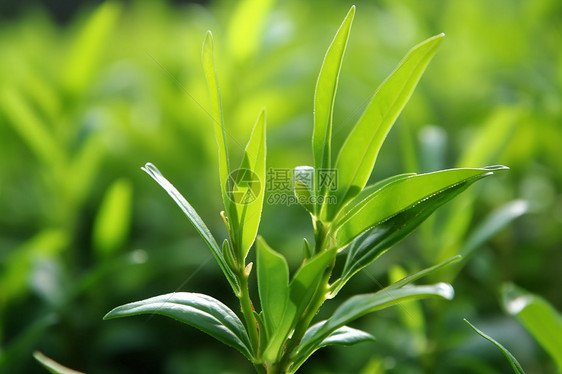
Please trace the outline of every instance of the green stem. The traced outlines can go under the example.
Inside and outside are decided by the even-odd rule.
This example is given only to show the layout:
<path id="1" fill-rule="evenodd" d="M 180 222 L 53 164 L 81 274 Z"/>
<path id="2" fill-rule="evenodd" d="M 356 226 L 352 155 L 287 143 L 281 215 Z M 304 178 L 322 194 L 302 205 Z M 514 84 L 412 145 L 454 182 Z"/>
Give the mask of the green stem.
<path id="1" fill-rule="evenodd" d="M 248 283 L 249 274 L 244 271 L 237 277 L 240 285 L 240 292 L 239 299 L 246 326 L 252 347 L 255 362 L 258 363 L 261 361 L 259 346 L 259 340 L 257 322 L 254 316 L 254 308 L 250 297 Z"/>
<path id="2" fill-rule="evenodd" d="M 286 349 L 284 354 L 280 361 L 279 366 L 281 373 L 286 373 L 292 363 L 292 356 L 294 351 L 300 343 L 313 319 L 322 305 L 326 301 L 329 289 L 329 280 L 333 269 L 335 265 L 335 257 L 331 264 L 326 269 L 322 280 L 319 285 L 311 302 L 306 309 L 296 326 L 291 338 L 287 343 Z"/>

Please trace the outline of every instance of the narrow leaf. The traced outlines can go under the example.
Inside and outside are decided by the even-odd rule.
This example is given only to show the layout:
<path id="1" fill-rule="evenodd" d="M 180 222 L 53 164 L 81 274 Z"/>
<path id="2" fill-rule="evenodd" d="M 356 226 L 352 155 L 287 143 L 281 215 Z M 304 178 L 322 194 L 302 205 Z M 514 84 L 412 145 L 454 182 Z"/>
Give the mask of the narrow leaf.
<path id="1" fill-rule="evenodd" d="M 266 181 L 266 127 L 265 108 L 260 113 L 254 127 L 249 141 L 245 150 L 243 159 L 240 168 L 229 175 L 228 190 L 229 197 L 234 204 L 231 204 L 230 221 L 233 229 L 231 232 L 234 236 L 233 240 L 237 240 L 237 245 L 240 250 L 240 263 L 244 263 L 246 256 L 255 240 L 258 231 L 264 200 Z"/>
<path id="2" fill-rule="evenodd" d="M 314 165 L 316 170 L 327 169 L 331 167 L 331 143 L 333 112 L 338 82 L 341 67 L 355 11 L 355 6 L 352 6 L 341 25 L 328 49 L 321 68 L 317 82 L 314 100 L 314 118 L 313 141 Z M 323 195 L 319 190 L 317 195 Z"/>
<path id="3" fill-rule="evenodd" d="M 460 253 L 465 259 L 471 255 L 473 251 L 481 246 L 498 232 L 517 218 L 526 213 L 529 208 L 529 203 L 524 200 L 514 200 L 502 206 L 495 211 L 481 223 L 479 225 L 469 237 L 466 241 Z"/>
<path id="4" fill-rule="evenodd" d="M 336 253 L 336 249 L 334 249 L 322 252 L 311 259 L 304 262 L 291 281 L 289 285 L 289 301 L 286 306 L 283 314 L 283 318 L 264 352 L 264 359 L 268 362 L 274 362 L 278 357 L 287 339 L 294 328 L 300 317 L 309 305 L 318 288 L 320 283 L 327 268 L 334 260 Z"/>
<path id="5" fill-rule="evenodd" d="M 93 242 L 98 255 L 103 258 L 113 255 L 125 242 L 129 233 L 132 210 L 132 185 L 127 179 L 119 179 L 108 188 L 98 212 L 93 230 Z"/>
<path id="6" fill-rule="evenodd" d="M 265 325 L 268 336 L 272 336 L 279 326 L 285 313 L 285 309 L 289 300 L 289 272 L 287 263 L 284 257 L 269 247 L 263 238 L 259 237 L 257 243 L 257 266 L 258 288 Z"/>
<path id="7" fill-rule="evenodd" d="M 103 319 L 110 319 L 145 314 L 158 314 L 172 318 L 196 328 L 206 333 L 227 345 L 234 347 L 250 360 L 252 360 L 249 338 L 242 323 L 233 311 L 219 301 L 207 295 L 195 293 L 179 292 L 154 297 L 120 306 L 109 312 Z"/>
<path id="8" fill-rule="evenodd" d="M 46 356 L 41 352 L 35 351 L 33 354 L 34 358 L 45 368 L 50 372 L 54 374 L 84 374 L 84 373 L 71 369 L 60 364 L 50 358 Z"/>
<path id="9" fill-rule="evenodd" d="M 315 351 L 323 347 L 331 345 L 342 345 L 347 346 L 369 341 L 374 341 L 375 339 L 372 335 L 363 331 L 346 326 L 342 326 L 333 332 L 325 339 L 315 346 L 315 349 L 306 356 L 299 356 L 295 357 L 293 365 L 292 364 L 290 372 L 295 372 Z M 322 321 L 309 328 L 302 339 L 301 344 L 307 344 L 307 342 L 323 325 L 327 321 Z"/>
<path id="10" fill-rule="evenodd" d="M 172 198 L 185 214 L 197 231 L 205 241 L 211 250 L 215 258 L 230 284 L 236 294 L 239 294 L 239 287 L 235 277 L 230 268 L 223 257 L 221 249 L 209 230 L 203 221 L 194 209 L 172 184 L 167 180 L 153 164 L 148 163 L 141 169 L 152 177 Z"/>
<path id="11" fill-rule="evenodd" d="M 503 306 L 509 314 L 516 316 L 519 321 L 526 329 L 549 354 L 556 363 L 559 371 L 562 371 L 562 315 L 548 301 L 537 295 L 528 292 L 513 285 L 509 284 L 504 287 L 502 291 Z"/>
<path id="12" fill-rule="evenodd" d="M 465 322 L 479 335 L 493 344 L 505 355 L 511 365 L 513 369 L 516 374 L 523 374 L 525 373 L 523 369 L 517 360 L 506 348 L 491 337 L 484 333 L 469 322 L 468 320 L 464 319 Z"/>
<path id="13" fill-rule="evenodd" d="M 326 218 L 330 221 L 334 218 L 339 208 L 361 191 L 366 184 L 368 180 L 383 142 L 396 119 L 409 99 L 426 67 L 440 44 L 444 35 L 440 34 L 427 40 L 416 46 L 409 52 L 394 71 L 377 90 L 363 114 L 344 143 L 338 155 L 335 166 L 338 171 L 339 181 L 335 195 L 337 200 L 337 204 L 326 205 Z"/>
<path id="14" fill-rule="evenodd" d="M 469 180 L 460 184 L 442 191 L 433 195 L 388 219 L 378 224 L 369 231 L 357 237 L 350 245 L 346 260 L 340 281 L 338 290 L 354 275 L 359 271 L 370 264 L 386 251 L 412 232 L 437 209 L 450 200 L 465 190 L 474 181 Z"/>
<path id="15" fill-rule="evenodd" d="M 440 263 L 412 274 L 394 283 L 387 287 L 389 290 L 401 288 L 421 278 L 429 275 L 449 265 L 457 262 L 461 260 L 461 256 L 457 255 Z"/>
<path id="16" fill-rule="evenodd" d="M 350 322 L 364 315 L 402 302 L 408 300 L 413 300 L 430 296 L 439 296 L 449 300 L 453 298 L 454 294 L 454 290 L 449 284 L 443 283 L 425 286 L 412 286 L 396 289 L 383 289 L 375 293 L 354 296 L 339 306 L 331 317 L 327 320 L 321 323 L 321 325 L 307 340 L 302 342 L 297 351 L 297 357 L 307 357 L 319 347 L 317 346 L 335 331 Z"/>
<path id="17" fill-rule="evenodd" d="M 212 33 L 208 31 L 203 45 L 202 56 L 202 63 L 210 94 L 211 102 L 211 114 L 213 121 L 213 126 L 218 148 L 219 172 L 221 190 L 226 213 L 230 213 L 230 202 L 227 191 L 227 183 L 230 170 L 227 145 L 226 140 L 226 131 L 224 125 L 220 92 L 218 80 L 215 66 L 214 55 L 214 47 Z"/>
<path id="18" fill-rule="evenodd" d="M 340 215 L 334 223 L 335 235 L 338 246 L 342 247 L 348 244 L 357 236 L 407 209 L 411 208 L 434 195 L 455 187 L 465 182 L 469 184 L 485 176 L 492 175 L 494 171 L 508 169 L 505 167 L 496 166 L 478 169 L 454 169 L 412 176 L 395 181 L 376 191 L 344 214 Z"/>
<path id="19" fill-rule="evenodd" d="M 294 193 L 296 198 L 300 205 L 304 207 L 308 211 L 312 214 L 314 213 L 314 207 L 313 198 L 314 194 L 315 170 L 312 166 L 299 166 L 294 168 Z"/>

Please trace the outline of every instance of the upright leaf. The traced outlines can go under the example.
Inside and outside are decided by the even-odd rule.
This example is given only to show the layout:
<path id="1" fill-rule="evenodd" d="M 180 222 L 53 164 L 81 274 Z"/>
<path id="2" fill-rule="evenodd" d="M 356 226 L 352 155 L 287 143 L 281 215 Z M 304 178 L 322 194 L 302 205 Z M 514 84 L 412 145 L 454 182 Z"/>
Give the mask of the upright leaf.
<path id="1" fill-rule="evenodd" d="M 240 250 L 240 263 L 242 263 L 256 238 L 261 217 L 265 192 L 266 180 L 266 121 L 265 108 L 260 113 L 254 127 L 249 141 L 245 150 L 243 159 L 240 168 L 229 176 L 228 185 L 229 198 L 235 204 L 231 204 L 230 219 L 233 234 Z"/>
<path id="2" fill-rule="evenodd" d="M 503 305 L 508 313 L 515 316 L 526 329 L 550 355 L 555 362 L 559 371 L 562 371 L 562 315 L 548 301 L 537 295 L 528 292 L 515 286 L 510 284 L 505 286 L 502 291 Z"/>
<path id="3" fill-rule="evenodd" d="M 407 209 L 411 208 L 434 195 L 455 187 L 465 182 L 471 183 L 485 176 L 492 175 L 494 171 L 506 169 L 503 165 L 476 169 L 454 169 L 412 176 L 397 180 L 374 192 L 368 197 L 357 203 L 337 217 L 333 225 L 338 246 L 342 247 L 348 244 L 357 236 Z"/>
<path id="4" fill-rule="evenodd" d="M 493 344 L 505 355 L 513 369 L 516 374 L 523 374 L 525 373 L 523 369 L 517 360 L 505 347 L 488 335 L 484 333 L 469 322 L 468 320 L 464 319 L 465 322 L 479 335 Z"/>
<path id="5" fill-rule="evenodd" d="M 210 94 L 211 102 L 211 114 L 213 121 L 213 126 L 218 148 L 219 172 L 221 189 L 225 211 L 229 213 L 230 201 L 227 192 L 227 183 L 230 170 L 227 145 L 226 140 L 226 131 L 224 125 L 220 92 L 218 80 L 215 66 L 214 55 L 214 47 L 212 33 L 208 31 L 203 45 L 202 54 L 202 63 Z"/>
<path id="6" fill-rule="evenodd" d="M 338 172 L 339 182 L 335 193 L 337 204 L 326 205 L 326 218 L 329 222 L 334 218 L 339 208 L 362 190 L 368 180 L 374 165 L 380 148 L 390 129 L 411 95 L 426 67 L 436 51 L 444 35 L 440 34 L 425 41 L 413 48 L 402 61 L 396 69 L 377 90 L 363 114 L 344 143 L 338 155 L 335 166 Z"/>
<path id="7" fill-rule="evenodd" d="M 258 288 L 267 336 L 272 336 L 279 326 L 285 313 L 285 309 L 289 300 L 289 272 L 287 263 L 284 257 L 270 248 L 260 236 L 257 242 L 257 266 Z"/>
<path id="8" fill-rule="evenodd" d="M 270 340 L 268 345 L 265 350 L 263 356 L 266 362 L 274 362 L 279 356 L 287 339 L 301 316 L 311 302 L 313 297 L 319 286 L 325 272 L 334 259 L 337 251 L 334 247 L 332 250 L 324 251 L 304 263 L 299 269 L 289 284 L 289 300 L 285 308 L 282 319 Z"/>
<path id="9" fill-rule="evenodd" d="M 179 292 L 154 297 L 140 301 L 127 304 L 117 307 L 104 316 L 104 320 L 144 314 L 160 314 L 174 319 L 194 327 L 206 333 L 220 341 L 235 348 L 251 361 L 252 357 L 249 338 L 242 323 L 235 313 L 224 304 L 210 296 L 196 293 Z"/>
<path id="10" fill-rule="evenodd" d="M 194 227 L 205 241 L 211 250 L 215 258 L 230 284 L 236 294 L 239 294 L 239 286 L 233 273 L 223 257 L 221 249 L 213 236 L 203 221 L 194 209 L 172 184 L 167 180 L 153 164 L 148 163 L 141 169 L 152 177 L 172 198 L 185 214 Z"/>
<path id="11" fill-rule="evenodd" d="M 331 143 L 333 112 L 340 70 L 349 36 L 350 31 L 355 11 L 355 6 L 352 6 L 336 34 L 326 53 L 317 81 L 314 100 L 314 118 L 313 141 L 314 164 L 316 171 L 331 168 Z M 321 191 L 317 189 L 317 195 L 324 195 Z"/>

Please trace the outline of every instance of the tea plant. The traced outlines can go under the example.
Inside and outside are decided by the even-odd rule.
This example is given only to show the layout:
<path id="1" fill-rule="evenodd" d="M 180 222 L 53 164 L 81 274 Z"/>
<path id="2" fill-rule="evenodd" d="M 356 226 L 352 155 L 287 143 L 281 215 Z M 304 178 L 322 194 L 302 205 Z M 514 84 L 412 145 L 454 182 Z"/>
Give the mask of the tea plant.
<path id="1" fill-rule="evenodd" d="M 349 345 L 374 339 L 370 334 L 346 325 L 365 314 L 408 300 L 434 296 L 451 299 L 455 293 L 448 283 L 414 286 L 414 281 L 458 260 L 459 255 L 397 281 L 375 293 L 356 295 L 341 303 L 329 319 L 313 323 L 314 318 L 326 300 L 334 298 L 352 277 L 412 231 L 438 208 L 465 190 L 473 183 L 506 168 L 502 166 L 451 169 L 423 174 L 400 174 L 366 186 L 384 139 L 409 98 L 443 38 L 443 34 L 428 39 L 413 48 L 377 90 L 333 161 L 331 144 L 333 112 L 339 74 L 355 11 L 353 6 L 337 32 L 325 56 L 315 89 L 313 143 L 314 165 L 295 168 L 294 195 L 311 216 L 315 244 L 309 245 L 305 239 L 303 260 L 298 270 L 291 277 L 286 259 L 257 235 L 265 195 L 266 161 L 266 120 L 265 109 L 259 114 L 239 168 L 231 168 L 221 105 L 221 97 L 215 68 L 212 35 L 208 33 L 203 45 L 202 60 L 211 96 L 213 125 L 218 145 L 219 173 L 224 211 L 220 212 L 229 233 L 221 246 L 195 210 L 153 164 L 146 164 L 143 170 L 162 186 L 181 208 L 211 250 L 240 304 L 241 318 L 231 309 L 213 297 L 198 293 L 180 292 L 162 295 L 117 307 L 106 315 L 105 319 L 144 314 L 161 314 L 195 327 L 236 349 L 251 361 L 258 373 L 294 373 L 317 349 L 330 345 Z M 249 281 L 254 265 L 245 261 L 254 243 L 257 251 L 256 268 L 260 311 L 252 300 Z M 323 183 L 319 176 L 327 171 L 338 177 L 335 185 Z M 337 261 L 343 261 L 342 271 L 335 271 Z"/>

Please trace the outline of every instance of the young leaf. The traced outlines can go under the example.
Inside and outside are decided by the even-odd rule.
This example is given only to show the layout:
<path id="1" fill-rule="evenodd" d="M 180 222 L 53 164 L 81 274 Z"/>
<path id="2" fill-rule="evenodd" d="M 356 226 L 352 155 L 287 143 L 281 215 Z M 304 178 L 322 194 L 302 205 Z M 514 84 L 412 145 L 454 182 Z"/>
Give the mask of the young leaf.
<path id="1" fill-rule="evenodd" d="M 228 184 L 228 191 L 230 199 L 234 202 L 231 206 L 230 220 L 232 227 L 233 240 L 237 240 L 237 246 L 240 250 L 240 263 L 243 263 L 256 237 L 261 217 L 265 192 L 266 180 L 266 127 L 265 108 L 260 113 L 254 127 L 249 141 L 246 147 L 241 165 L 237 171 L 236 175 L 230 174 Z"/>
<path id="2" fill-rule="evenodd" d="M 263 238 L 259 237 L 257 243 L 257 266 L 258 288 L 267 336 L 272 336 L 279 326 L 283 318 L 287 304 L 289 301 L 289 272 L 287 263 L 284 257 L 269 247 Z"/>
<path id="3" fill-rule="evenodd" d="M 530 293 L 511 284 L 504 286 L 502 292 L 503 306 L 508 313 L 515 316 L 526 329 L 549 354 L 556 363 L 559 371 L 562 371 L 562 315 L 548 302 L 540 296 Z"/>
<path id="4" fill-rule="evenodd" d="M 352 6 L 341 25 L 328 49 L 319 74 L 316 86 L 314 101 L 314 117 L 313 140 L 314 164 L 316 170 L 327 169 L 331 167 L 331 143 L 333 112 L 340 70 L 349 36 L 350 31 L 355 11 L 355 6 Z M 323 195 L 319 189 L 316 195 Z"/>
<path id="5" fill-rule="evenodd" d="M 412 300 L 432 296 L 439 296 L 449 300 L 453 298 L 454 294 L 454 290 L 449 284 L 443 283 L 426 286 L 413 286 L 395 289 L 390 289 L 386 288 L 374 293 L 354 296 L 339 306 L 331 317 L 327 320 L 320 323 L 321 325 L 313 334 L 309 334 L 309 338 L 301 343 L 296 353 L 296 357 L 307 357 L 318 348 L 321 343 L 335 331 L 350 322 L 368 313 L 394 305 L 407 300 Z"/>
<path id="6" fill-rule="evenodd" d="M 299 166 L 294 168 L 294 193 L 300 205 L 304 207 L 308 211 L 312 214 L 314 214 L 314 207 L 313 200 L 314 193 L 315 169 L 310 166 Z"/>
<path id="7" fill-rule="evenodd" d="M 194 209 L 172 184 L 167 180 L 153 164 L 148 163 L 141 169 L 152 177 L 167 192 L 186 215 L 192 224 L 210 248 L 215 258 L 230 284 L 235 293 L 239 294 L 239 286 L 233 273 L 223 257 L 221 249 L 203 221 Z"/>
<path id="8" fill-rule="evenodd" d="M 223 201 L 227 214 L 230 213 L 230 202 L 227 189 L 228 177 L 230 173 L 230 169 L 226 139 L 226 131 L 224 125 L 220 92 L 214 58 L 214 47 L 212 33 L 208 31 L 203 45 L 202 54 L 202 63 L 210 94 L 212 108 L 211 113 L 213 120 L 213 126 L 218 148 L 219 172 L 220 182 Z"/>
<path id="9" fill-rule="evenodd" d="M 523 374 L 525 373 L 523 369 L 519 363 L 516 359 L 505 347 L 489 336 L 478 329 L 467 320 L 465 319 L 463 320 L 478 334 L 485 339 L 489 341 L 497 347 L 506 357 L 510 363 L 513 369 L 516 374 Z"/>
<path id="10" fill-rule="evenodd" d="M 469 184 L 483 177 L 492 175 L 494 171 L 508 169 L 502 166 L 495 166 L 478 169 L 454 169 L 412 176 L 395 181 L 378 190 L 343 214 L 338 216 L 333 226 L 335 237 L 339 247 L 347 245 L 357 236 L 407 209 L 411 208 L 434 195 L 455 187 L 465 182 Z"/>
<path id="11" fill-rule="evenodd" d="M 169 317 L 196 328 L 224 343 L 235 348 L 252 362 L 253 356 L 251 352 L 249 338 L 242 323 L 233 311 L 219 301 L 207 295 L 195 293 L 179 292 L 154 297 L 120 306 L 112 310 L 104 316 L 104 320 L 144 314 L 159 314 Z"/>
<path id="12" fill-rule="evenodd" d="M 335 166 L 338 171 L 339 182 L 335 193 L 337 204 L 325 205 L 326 211 L 325 217 L 329 222 L 334 218 L 339 208 L 361 191 L 366 184 L 373 168 L 380 148 L 390 129 L 411 95 L 425 69 L 441 42 L 444 35 L 440 34 L 427 40 L 416 46 L 410 51 L 394 71 L 378 89 L 368 105 L 365 111 L 344 143 L 338 155 Z"/>
<path id="13" fill-rule="evenodd" d="M 297 356 L 294 360 L 294 362 L 290 369 L 290 372 L 294 373 L 314 352 L 320 348 L 331 345 L 342 345 L 347 346 L 369 341 L 374 341 L 375 339 L 372 335 L 363 331 L 346 326 L 342 326 L 333 332 L 325 339 L 317 345 L 315 347 L 314 351 L 310 352 L 307 356 Z M 302 339 L 301 344 L 306 344 L 307 340 L 311 338 L 316 332 L 326 321 L 322 321 L 309 328 Z"/>
<path id="14" fill-rule="evenodd" d="M 71 369 L 60 364 L 46 356 L 42 353 L 38 351 L 33 352 L 33 357 L 44 367 L 50 372 L 54 374 L 84 374 L 84 373 Z"/>
<path id="15" fill-rule="evenodd" d="M 289 299 L 282 319 L 270 340 L 268 345 L 265 350 L 263 357 L 266 362 L 274 362 L 279 356 L 288 336 L 294 328 L 299 319 L 311 302 L 313 297 L 317 290 L 327 268 L 334 260 L 336 253 L 336 249 L 334 249 L 322 252 L 311 259 L 304 262 L 291 281 L 289 285 Z"/>

